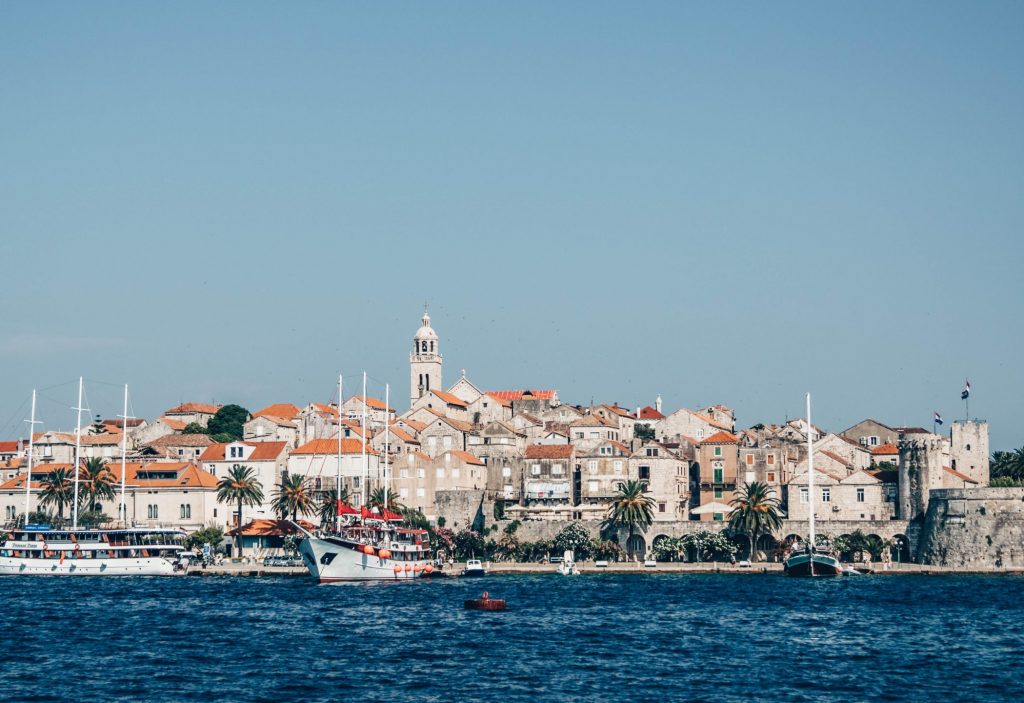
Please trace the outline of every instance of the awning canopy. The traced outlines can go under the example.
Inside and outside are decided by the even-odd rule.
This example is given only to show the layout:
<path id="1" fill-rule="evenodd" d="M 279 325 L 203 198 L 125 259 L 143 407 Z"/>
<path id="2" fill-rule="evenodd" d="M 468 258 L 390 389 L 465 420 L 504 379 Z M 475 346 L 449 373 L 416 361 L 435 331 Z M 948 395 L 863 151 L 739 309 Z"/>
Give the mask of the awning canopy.
<path id="1" fill-rule="evenodd" d="M 717 513 L 728 513 L 732 511 L 733 507 L 727 504 L 716 502 L 712 502 L 700 506 L 690 511 L 690 513 L 699 515 Z"/>

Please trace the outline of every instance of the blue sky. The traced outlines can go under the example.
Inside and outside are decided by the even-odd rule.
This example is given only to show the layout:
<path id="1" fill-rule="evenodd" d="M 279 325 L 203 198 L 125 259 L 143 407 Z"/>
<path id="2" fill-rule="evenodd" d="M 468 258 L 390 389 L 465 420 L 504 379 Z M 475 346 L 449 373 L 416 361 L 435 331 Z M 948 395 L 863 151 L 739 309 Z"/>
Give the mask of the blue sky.
<path id="1" fill-rule="evenodd" d="M 17 434 L 32 387 L 49 388 L 40 409 L 49 429 L 73 426 L 74 378 L 89 378 L 90 408 L 109 416 L 119 411 L 118 383 L 130 383 L 136 414 L 152 416 L 182 400 L 238 402 L 249 407 L 330 398 L 339 369 L 353 380 L 364 368 L 407 403 L 409 343 L 426 299 L 445 352 L 446 385 L 464 368 L 481 388 L 554 387 L 567 402 L 616 401 L 633 408 L 662 395 L 669 409 L 722 402 L 736 408 L 741 425 L 799 415 L 804 390 L 815 394 L 816 421 L 839 430 L 869 415 L 887 423 L 928 425 L 933 409 L 950 419 L 964 414 L 958 395 L 966 376 L 973 385 L 971 413 L 990 420 L 993 449 L 1024 445 L 1021 348 L 1024 181 L 1024 7 L 1019 3 L 680 4 L 662 3 L 246 3 L 216 4 L 7 3 L 0 26 L 0 259 L 5 263 L 0 369 L 0 431 Z"/>

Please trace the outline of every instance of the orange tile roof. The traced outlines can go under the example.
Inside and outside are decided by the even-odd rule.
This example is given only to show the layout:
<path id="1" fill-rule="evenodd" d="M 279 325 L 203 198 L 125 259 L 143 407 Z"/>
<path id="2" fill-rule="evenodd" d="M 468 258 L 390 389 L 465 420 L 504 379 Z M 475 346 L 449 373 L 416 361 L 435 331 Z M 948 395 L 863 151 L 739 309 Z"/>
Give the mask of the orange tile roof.
<path id="1" fill-rule="evenodd" d="M 655 420 L 664 419 L 665 415 L 650 406 L 646 406 L 640 410 L 639 419 L 650 420 Z"/>
<path id="2" fill-rule="evenodd" d="M 288 443 L 275 441 L 273 442 L 240 442 L 244 445 L 255 449 L 245 461 L 276 461 L 286 449 Z M 226 461 L 226 448 L 230 443 L 217 443 L 208 446 L 199 458 L 199 462 Z"/>
<path id="3" fill-rule="evenodd" d="M 739 439 L 734 435 L 728 432 L 722 431 L 712 435 L 701 442 L 703 444 L 721 444 L 738 443 Z"/>
<path id="4" fill-rule="evenodd" d="M 269 405 L 262 409 L 252 413 L 252 417 L 269 416 L 274 418 L 278 418 L 286 420 L 291 420 L 300 413 L 300 409 L 295 405 L 288 403 L 278 403 Z"/>
<path id="5" fill-rule="evenodd" d="M 207 447 L 215 442 L 208 435 L 202 434 L 173 434 L 163 436 L 149 442 L 144 446 L 158 449 L 170 447 Z"/>
<path id="6" fill-rule="evenodd" d="M 314 439 L 292 451 L 290 455 L 338 455 L 338 442 L 337 438 Z M 342 438 L 341 443 L 341 454 L 358 454 L 362 453 L 363 444 L 360 440 L 352 438 Z M 378 454 L 367 443 L 365 451 L 369 454 Z"/>
<path id="7" fill-rule="evenodd" d="M 102 433 L 94 435 L 83 435 L 81 439 L 81 445 L 86 446 L 93 446 L 116 445 L 120 444 L 122 440 L 122 433 Z"/>
<path id="8" fill-rule="evenodd" d="M 943 470 L 961 480 L 967 482 L 975 484 L 979 483 L 978 481 L 956 470 L 949 467 L 944 466 Z"/>
<path id="9" fill-rule="evenodd" d="M 365 403 L 367 407 L 378 410 L 386 410 L 393 411 L 393 409 L 387 406 L 384 401 L 373 397 L 365 396 Z M 354 395 L 348 399 L 351 400 L 363 400 L 364 396 L 360 395 Z"/>
<path id="10" fill-rule="evenodd" d="M 393 435 L 402 441 L 409 443 L 419 444 L 421 443 L 411 435 L 400 428 L 392 426 L 390 430 Z"/>
<path id="11" fill-rule="evenodd" d="M 280 427 L 296 428 L 297 426 L 295 422 L 278 416 L 268 415 L 261 415 L 260 417 Z"/>
<path id="12" fill-rule="evenodd" d="M 164 416 L 157 419 L 171 429 L 179 432 L 184 430 L 188 423 L 182 420 L 180 420 Z"/>
<path id="13" fill-rule="evenodd" d="M 333 417 L 338 417 L 339 415 L 338 409 L 329 405 L 315 402 L 311 404 L 315 410 L 319 411 L 321 414 Z"/>
<path id="14" fill-rule="evenodd" d="M 569 458 L 573 456 L 574 450 L 574 446 L 570 444 L 557 444 L 553 445 L 531 445 L 526 448 L 525 459 L 548 459 Z"/>
<path id="15" fill-rule="evenodd" d="M 489 392 L 485 394 L 491 399 L 500 404 L 504 407 L 510 407 L 513 405 L 509 399 L 503 398 L 493 392 Z"/>
<path id="16" fill-rule="evenodd" d="M 414 431 L 418 433 L 423 431 L 429 424 L 421 421 L 409 419 L 405 419 L 401 421 Z"/>
<path id="17" fill-rule="evenodd" d="M 254 519 L 239 529 L 235 529 L 227 532 L 228 536 L 282 536 L 300 534 L 300 530 L 293 525 L 290 520 L 278 520 Z M 301 527 L 310 532 L 316 530 L 316 526 L 309 522 L 300 519 L 296 521 Z"/>
<path id="18" fill-rule="evenodd" d="M 616 404 L 608 405 L 610 404 L 602 404 L 601 407 L 605 408 L 619 416 L 624 417 L 633 417 L 632 413 L 631 413 L 626 409 L 621 407 Z"/>
<path id="19" fill-rule="evenodd" d="M 507 390 L 505 391 L 490 391 L 486 394 L 501 400 L 514 401 L 523 399 L 524 394 L 529 393 L 534 399 L 541 400 L 549 400 L 554 398 L 555 390 Z"/>
<path id="20" fill-rule="evenodd" d="M 167 411 L 163 414 L 188 414 L 192 413 L 215 414 L 218 412 L 221 406 L 212 404 L 196 403 L 184 403 Z"/>
<path id="21" fill-rule="evenodd" d="M 467 403 L 460 398 L 452 394 L 443 391 L 433 390 L 432 393 L 447 403 L 447 404 L 454 405 L 465 408 L 468 407 Z"/>
<path id="22" fill-rule="evenodd" d="M 409 454 L 417 457 L 422 460 L 429 461 L 434 460 L 430 456 L 419 450 L 416 450 L 409 453 Z"/>
<path id="23" fill-rule="evenodd" d="M 0 441 L 0 453 L 15 453 L 18 451 L 18 447 L 19 443 L 17 439 L 13 441 Z"/>
<path id="24" fill-rule="evenodd" d="M 460 450 L 451 450 L 446 453 L 456 457 L 465 463 L 475 465 L 485 465 L 483 461 L 478 457 L 469 452 Z"/>
<path id="25" fill-rule="evenodd" d="M 899 454 L 898 448 L 894 445 L 890 443 L 886 443 L 874 448 L 870 451 L 874 455 L 888 455 Z"/>

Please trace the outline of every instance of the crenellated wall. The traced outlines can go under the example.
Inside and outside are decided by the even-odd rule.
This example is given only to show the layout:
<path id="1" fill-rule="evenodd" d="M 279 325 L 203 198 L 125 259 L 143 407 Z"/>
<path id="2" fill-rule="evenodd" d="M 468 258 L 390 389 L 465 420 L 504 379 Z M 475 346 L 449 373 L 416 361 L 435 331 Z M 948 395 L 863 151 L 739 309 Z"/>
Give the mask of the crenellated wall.
<path id="1" fill-rule="evenodd" d="M 987 488 L 943 489 L 932 491 L 916 554 L 918 563 L 968 568 L 1024 567 L 1024 488 Z"/>

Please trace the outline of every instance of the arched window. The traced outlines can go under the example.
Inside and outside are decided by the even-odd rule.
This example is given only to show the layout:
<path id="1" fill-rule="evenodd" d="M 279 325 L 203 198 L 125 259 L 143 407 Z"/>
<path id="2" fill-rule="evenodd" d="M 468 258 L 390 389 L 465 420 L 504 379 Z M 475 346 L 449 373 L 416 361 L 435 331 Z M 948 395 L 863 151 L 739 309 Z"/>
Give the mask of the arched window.
<path id="1" fill-rule="evenodd" d="M 422 343 L 422 352 L 426 353 L 428 349 L 426 340 L 423 342 Z"/>
<path id="2" fill-rule="evenodd" d="M 428 374 L 424 376 L 425 384 L 425 390 L 428 391 L 430 390 L 430 378 L 429 374 Z"/>
<path id="3" fill-rule="evenodd" d="M 430 343 L 430 351 L 433 352 L 434 352 L 434 344 L 435 344 L 432 340 Z M 968 451 L 970 448 L 968 444 L 968 446 Z"/>

